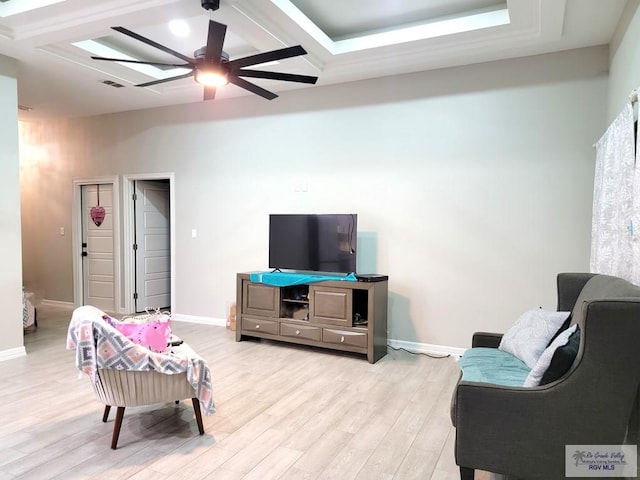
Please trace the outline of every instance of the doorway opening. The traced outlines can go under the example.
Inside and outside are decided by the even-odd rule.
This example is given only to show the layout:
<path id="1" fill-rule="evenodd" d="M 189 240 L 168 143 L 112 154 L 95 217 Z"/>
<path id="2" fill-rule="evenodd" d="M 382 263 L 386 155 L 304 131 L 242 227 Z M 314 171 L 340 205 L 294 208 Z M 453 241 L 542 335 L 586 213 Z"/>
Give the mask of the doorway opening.
<path id="1" fill-rule="evenodd" d="M 175 306 L 174 297 L 174 282 L 175 258 L 173 248 L 175 244 L 174 173 L 148 174 L 125 175 L 123 184 L 124 214 L 123 256 L 124 286 L 124 310 L 128 313 L 139 313 L 149 309 L 167 309 Z"/>

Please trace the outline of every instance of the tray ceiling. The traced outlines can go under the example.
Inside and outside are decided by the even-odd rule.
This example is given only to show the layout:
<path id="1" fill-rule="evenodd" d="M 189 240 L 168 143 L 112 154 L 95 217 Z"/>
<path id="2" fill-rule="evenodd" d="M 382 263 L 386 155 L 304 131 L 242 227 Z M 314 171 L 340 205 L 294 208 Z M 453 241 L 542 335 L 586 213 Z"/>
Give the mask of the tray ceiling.
<path id="1" fill-rule="evenodd" d="M 79 116 L 202 101 L 202 87 L 190 78 L 139 89 L 133 85 L 173 74 L 157 68 L 134 68 L 130 65 L 90 60 L 92 54 L 161 62 L 176 62 L 173 57 L 112 30 L 111 26 L 122 26 L 188 56 L 205 44 L 209 18 L 228 26 L 224 47 L 231 59 L 299 44 L 307 50 L 308 55 L 264 65 L 262 69 L 319 76 L 316 86 L 268 80 L 255 81 L 260 85 L 283 96 L 290 89 L 320 88 L 324 85 L 544 53 L 609 43 L 626 5 L 626 0 L 464 0 L 348 0 L 221 0 L 220 10 L 205 11 L 198 0 L 103 0 L 97 3 L 78 0 L 0 0 L 0 54 L 18 59 L 19 103 L 30 110 L 21 111 L 21 118 L 52 116 Z M 216 100 L 251 94 L 231 84 L 219 89 Z M 188 28 L 188 34 L 179 36 L 170 31 L 169 22 L 180 19 Z M 255 101 L 267 101 L 256 96 Z"/>

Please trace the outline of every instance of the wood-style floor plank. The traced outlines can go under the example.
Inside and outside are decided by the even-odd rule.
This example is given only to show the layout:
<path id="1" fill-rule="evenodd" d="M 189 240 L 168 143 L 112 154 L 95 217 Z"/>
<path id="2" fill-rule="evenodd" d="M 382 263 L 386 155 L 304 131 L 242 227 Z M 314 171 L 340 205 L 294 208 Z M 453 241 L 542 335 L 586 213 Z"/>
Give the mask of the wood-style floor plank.
<path id="1" fill-rule="evenodd" d="M 449 404 L 459 371 L 452 357 L 439 359 L 392 350 L 376 364 L 370 365 L 364 356 L 267 341 L 235 341 L 235 333 L 220 327 L 174 321 L 172 329 L 206 360 L 211 369 L 217 414 L 204 417 L 205 435 L 198 435 L 190 401 L 126 409 L 117 451 L 109 449 L 115 412 L 106 424 L 101 421 L 103 406 L 96 400 L 87 377 L 80 377 L 74 365 L 74 353 L 64 349 L 71 309 L 58 306 L 41 306 L 38 312 L 39 327 L 25 332 L 26 357 L 0 362 L 0 377 L 3 387 L 0 393 L 0 480 L 30 479 L 239 480 L 393 480 L 446 480 L 459 478 L 453 455 L 454 432 L 449 419 Z"/>

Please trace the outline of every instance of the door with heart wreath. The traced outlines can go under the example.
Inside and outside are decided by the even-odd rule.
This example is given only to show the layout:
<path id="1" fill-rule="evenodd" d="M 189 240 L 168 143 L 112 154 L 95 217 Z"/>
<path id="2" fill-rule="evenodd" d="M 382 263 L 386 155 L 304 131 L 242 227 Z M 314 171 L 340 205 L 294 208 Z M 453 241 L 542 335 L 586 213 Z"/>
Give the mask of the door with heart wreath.
<path id="1" fill-rule="evenodd" d="M 104 311 L 114 312 L 115 307 L 115 237 L 113 221 L 114 185 L 110 183 L 86 184 L 81 186 L 82 198 L 82 229 L 81 250 L 82 272 L 82 305 L 92 305 Z"/>

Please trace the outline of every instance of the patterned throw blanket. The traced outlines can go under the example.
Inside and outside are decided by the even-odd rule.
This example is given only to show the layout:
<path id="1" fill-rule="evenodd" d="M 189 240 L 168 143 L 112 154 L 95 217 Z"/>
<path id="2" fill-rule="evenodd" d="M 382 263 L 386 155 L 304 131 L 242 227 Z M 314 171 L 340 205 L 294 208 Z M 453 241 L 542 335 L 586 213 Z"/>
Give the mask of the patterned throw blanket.
<path id="1" fill-rule="evenodd" d="M 27 328 L 35 324 L 36 315 L 35 308 L 32 301 L 33 294 L 24 291 L 23 287 L 23 328 Z"/>
<path id="2" fill-rule="evenodd" d="M 154 370 L 165 374 L 177 374 L 186 372 L 188 381 L 193 387 L 206 415 L 215 414 L 215 406 L 212 393 L 211 374 L 206 362 L 185 344 L 175 347 L 166 353 L 157 353 L 133 342 L 102 319 L 104 312 L 92 306 L 83 306 L 74 310 L 68 331 L 66 349 L 76 351 L 76 367 L 88 375 L 93 383 L 95 382 L 97 369 L 110 369 L 140 371 Z"/>

